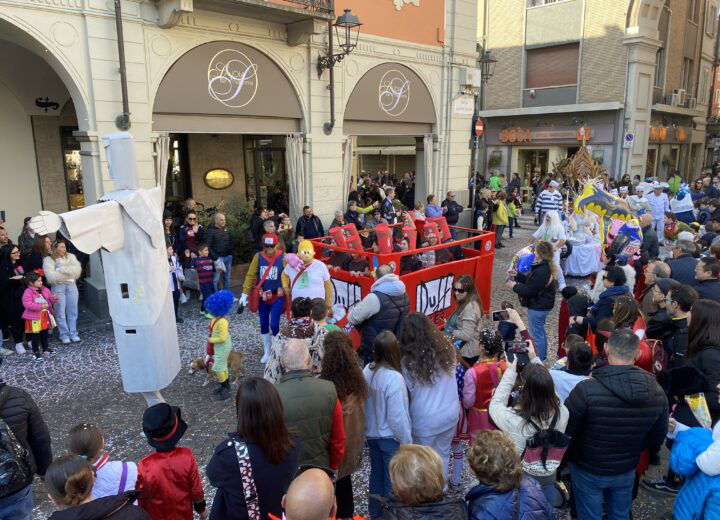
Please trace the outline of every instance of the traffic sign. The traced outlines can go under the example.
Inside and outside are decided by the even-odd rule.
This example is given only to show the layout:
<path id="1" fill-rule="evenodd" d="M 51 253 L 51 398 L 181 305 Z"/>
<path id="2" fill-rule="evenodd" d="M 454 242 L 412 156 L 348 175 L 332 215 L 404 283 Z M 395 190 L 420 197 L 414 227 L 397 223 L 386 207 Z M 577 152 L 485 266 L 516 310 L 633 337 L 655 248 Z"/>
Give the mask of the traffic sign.
<path id="1" fill-rule="evenodd" d="M 482 136 L 484 132 L 484 124 L 482 119 L 478 119 L 475 123 L 474 129 L 475 133 L 478 137 Z"/>
<path id="2" fill-rule="evenodd" d="M 632 148 L 634 141 L 634 134 L 631 132 L 625 132 L 624 137 L 623 144 L 623 148 Z"/>

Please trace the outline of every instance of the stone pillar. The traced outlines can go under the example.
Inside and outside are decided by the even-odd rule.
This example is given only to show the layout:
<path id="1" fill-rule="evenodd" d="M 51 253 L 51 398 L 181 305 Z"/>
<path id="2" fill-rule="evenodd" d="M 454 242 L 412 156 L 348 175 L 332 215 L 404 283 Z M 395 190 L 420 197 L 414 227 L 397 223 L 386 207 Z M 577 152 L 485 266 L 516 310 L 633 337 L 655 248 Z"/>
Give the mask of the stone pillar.
<path id="1" fill-rule="evenodd" d="M 624 44 L 628 51 L 627 83 L 625 101 L 624 131 L 634 132 L 634 143 L 632 148 L 623 148 L 622 162 L 620 166 L 621 175 L 627 173 L 632 177 L 637 174 L 644 178 L 647 154 L 653 94 L 656 54 L 660 44 L 658 26 L 661 12 L 664 4 L 663 0 L 642 0 L 634 4 L 625 33 Z"/>
<path id="2" fill-rule="evenodd" d="M 80 155 L 81 155 L 83 178 L 83 187 L 86 205 L 93 205 L 104 193 L 102 178 L 100 151 L 100 141 L 97 132 L 77 131 L 73 134 L 79 142 L 81 147 Z M 89 268 L 89 275 L 85 280 L 85 295 L 88 308 L 99 318 L 104 319 L 109 318 L 109 313 L 106 290 L 100 253 L 99 251 L 90 255 Z"/>
<path id="3" fill-rule="evenodd" d="M 425 174 L 425 169 L 424 146 L 423 137 L 415 137 L 415 152 L 416 150 L 415 167 L 415 202 L 421 201 L 425 204 L 428 191 L 427 180 Z"/>

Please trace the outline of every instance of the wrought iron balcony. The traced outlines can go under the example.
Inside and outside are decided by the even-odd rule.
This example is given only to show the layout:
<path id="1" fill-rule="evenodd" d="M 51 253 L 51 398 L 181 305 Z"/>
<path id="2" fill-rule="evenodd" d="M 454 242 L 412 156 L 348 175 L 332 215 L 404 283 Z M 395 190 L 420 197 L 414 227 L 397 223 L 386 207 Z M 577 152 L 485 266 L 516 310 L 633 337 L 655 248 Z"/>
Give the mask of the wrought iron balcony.
<path id="1" fill-rule="evenodd" d="M 282 0 L 276 3 L 283 3 L 286 2 L 292 4 L 297 4 L 308 10 L 321 13 L 328 14 L 334 14 L 334 0 L 284 0 L 284 2 Z M 269 0 L 270 2 L 274 2 L 276 0 Z"/>

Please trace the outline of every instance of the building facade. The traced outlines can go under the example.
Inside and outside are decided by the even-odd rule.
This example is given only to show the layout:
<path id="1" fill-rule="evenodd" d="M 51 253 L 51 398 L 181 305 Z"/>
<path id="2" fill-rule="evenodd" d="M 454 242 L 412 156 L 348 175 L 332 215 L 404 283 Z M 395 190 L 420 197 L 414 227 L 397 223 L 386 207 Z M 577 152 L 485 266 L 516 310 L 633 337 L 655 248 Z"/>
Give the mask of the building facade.
<path id="1" fill-rule="evenodd" d="M 665 179 L 674 168 L 688 179 L 696 178 L 706 161 L 706 119 L 710 96 L 717 22 L 717 0 L 527 0 L 512 2 L 484 0 L 479 7 L 479 41 L 498 61 L 493 78 L 487 84 L 485 111 L 480 114 L 486 120 L 486 161 L 505 173 L 518 172 L 528 183 L 531 172 L 551 172 L 553 163 L 572 155 L 583 142 L 612 175 L 653 176 Z"/>
<path id="2" fill-rule="evenodd" d="M 261 206 L 273 195 L 284 196 L 294 217 L 306 203 L 323 219 L 331 220 L 334 210 L 344 208 L 353 173 L 363 168 L 387 169 L 401 177 L 404 171 L 415 170 L 418 178 L 417 196 L 454 190 L 466 201 L 470 154 L 467 132 L 472 115 L 472 94 L 460 85 L 466 68 L 475 66 L 477 0 L 334 0 L 208 0 L 122 0 L 122 15 L 129 108 L 143 186 L 165 184 L 167 198 L 178 201 L 191 196 L 208 207 L 236 197 Z M 116 129 L 116 117 L 123 112 L 114 4 L 104 0 L 0 0 L 0 146 L 8 159 L 0 169 L 0 210 L 13 240 L 20 232 L 23 218 L 43 209 L 60 212 L 92 203 L 113 187 L 100 137 Z M 328 54 L 329 25 L 347 8 L 362 21 L 358 47 L 335 66 L 332 91 L 328 69 L 318 74 L 318 56 Z M 92 260 L 88 295 L 92 308 L 100 308 L 104 289 L 99 261 Z"/>

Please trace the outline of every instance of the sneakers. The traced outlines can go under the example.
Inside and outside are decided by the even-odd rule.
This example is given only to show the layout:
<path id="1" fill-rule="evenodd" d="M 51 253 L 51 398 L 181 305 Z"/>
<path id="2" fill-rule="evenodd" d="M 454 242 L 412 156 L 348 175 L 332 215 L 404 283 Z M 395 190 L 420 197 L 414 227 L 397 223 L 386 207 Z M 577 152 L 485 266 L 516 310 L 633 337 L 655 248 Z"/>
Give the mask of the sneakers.
<path id="1" fill-rule="evenodd" d="M 642 488 L 652 493 L 676 497 L 681 487 L 673 485 L 666 480 L 666 476 L 661 478 L 656 480 L 642 479 L 640 484 Z"/>
<path id="2" fill-rule="evenodd" d="M 70 338 L 69 338 L 66 337 L 61 339 L 62 344 L 70 344 L 71 342 Z"/>
<path id="3" fill-rule="evenodd" d="M 43 351 L 47 353 L 50 355 L 52 355 L 54 353 L 54 349 L 53 349 L 49 347 Z"/>
<path id="4" fill-rule="evenodd" d="M 16 343 L 15 347 L 15 351 L 19 354 L 25 354 L 26 352 L 26 350 L 23 344 L 24 343 Z"/>
<path id="5" fill-rule="evenodd" d="M 79 336 L 76 335 L 71 338 L 71 339 L 73 343 L 79 343 L 81 340 Z"/>
<path id="6" fill-rule="evenodd" d="M 204 315 L 207 319 L 213 319 L 212 313 L 211 315 L 209 312 L 205 312 Z"/>
<path id="7" fill-rule="evenodd" d="M 34 354 L 34 360 L 37 362 L 42 362 L 43 360 L 43 358 L 41 354 Z"/>

